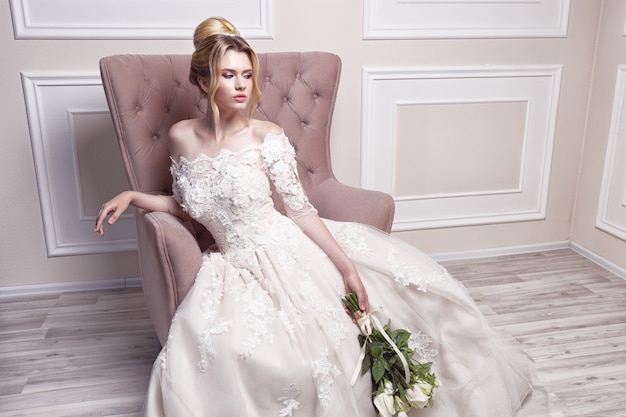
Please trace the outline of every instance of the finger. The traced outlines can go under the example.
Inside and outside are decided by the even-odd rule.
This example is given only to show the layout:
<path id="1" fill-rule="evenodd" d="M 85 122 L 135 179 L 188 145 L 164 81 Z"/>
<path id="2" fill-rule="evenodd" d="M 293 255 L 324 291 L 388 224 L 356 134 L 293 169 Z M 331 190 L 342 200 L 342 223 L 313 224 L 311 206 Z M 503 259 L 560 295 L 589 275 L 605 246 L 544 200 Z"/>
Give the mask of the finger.
<path id="1" fill-rule="evenodd" d="M 114 208 L 109 208 L 106 204 L 104 205 L 103 205 L 96 219 L 95 232 L 99 233 L 101 237 L 102 236 L 104 235 L 104 230 L 103 225 L 104 221 L 109 214 L 116 211 L 115 210 Z"/>
<path id="2" fill-rule="evenodd" d="M 367 313 L 369 313 L 369 302 L 367 292 L 363 289 L 361 289 L 359 296 L 358 295 L 360 303 L 359 308 L 360 306 L 361 310 Z"/>
<path id="3" fill-rule="evenodd" d="M 112 225 L 117 221 L 121 214 L 121 212 L 119 212 L 114 209 L 110 211 L 109 214 L 111 214 L 107 222 L 110 225 Z"/>

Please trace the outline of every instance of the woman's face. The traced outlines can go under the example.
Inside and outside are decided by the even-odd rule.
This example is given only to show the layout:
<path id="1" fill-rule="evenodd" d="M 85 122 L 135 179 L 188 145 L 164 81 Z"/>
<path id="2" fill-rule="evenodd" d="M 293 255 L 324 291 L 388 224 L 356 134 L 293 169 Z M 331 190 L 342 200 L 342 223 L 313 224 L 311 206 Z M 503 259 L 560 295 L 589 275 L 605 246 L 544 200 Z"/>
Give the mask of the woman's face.
<path id="1" fill-rule="evenodd" d="M 221 112 L 234 111 L 239 111 L 243 110 L 247 107 L 253 83 L 253 73 L 251 61 L 246 53 L 229 50 L 224 55 L 221 62 L 221 68 L 220 79 L 214 100 Z"/>

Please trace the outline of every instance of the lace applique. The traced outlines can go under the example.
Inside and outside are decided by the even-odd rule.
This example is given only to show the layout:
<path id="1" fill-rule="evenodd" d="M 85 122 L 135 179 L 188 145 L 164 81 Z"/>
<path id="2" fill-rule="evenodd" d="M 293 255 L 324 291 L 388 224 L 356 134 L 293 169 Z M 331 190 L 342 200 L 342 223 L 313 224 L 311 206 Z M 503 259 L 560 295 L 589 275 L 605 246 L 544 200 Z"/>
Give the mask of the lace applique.
<path id="1" fill-rule="evenodd" d="M 333 348 L 337 349 L 340 345 L 341 341 L 347 337 L 347 327 L 342 320 L 339 319 L 339 314 L 345 314 L 344 310 L 338 307 L 341 304 L 330 302 L 320 295 L 316 288 L 310 280 L 306 281 L 302 280 L 299 285 L 299 293 L 308 300 L 308 305 L 312 306 L 314 311 L 310 313 L 319 318 L 323 328 L 329 329 L 329 336 L 333 343 Z M 337 299 L 341 298 L 338 294 Z"/>
<path id="2" fill-rule="evenodd" d="M 292 412 L 297 409 L 300 403 L 295 399 L 300 395 L 301 391 L 295 384 L 291 384 L 289 387 L 283 390 L 283 395 L 277 399 L 281 403 L 286 406 L 279 412 L 279 417 L 283 417 L 292 416 Z"/>
<path id="3" fill-rule="evenodd" d="M 278 316 L 287 332 L 292 340 L 296 341 L 295 329 L 289 318 L 289 315 L 283 310 L 278 311 Z"/>
<path id="4" fill-rule="evenodd" d="M 219 278 L 218 274 L 212 271 L 209 278 L 206 281 L 206 287 L 202 295 L 201 304 L 201 310 L 204 318 L 213 318 L 216 313 L 215 309 L 220 302 L 223 296 L 223 281 Z M 203 263 L 199 273 L 201 273 L 207 263 L 203 258 Z"/>
<path id="5" fill-rule="evenodd" d="M 430 348 L 432 341 L 430 337 L 420 331 L 415 332 L 417 333 L 412 333 L 408 341 L 408 347 L 414 351 L 417 357 L 415 358 L 420 362 L 434 362 L 434 358 L 438 355 L 438 350 Z"/>
<path id="6" fill-rule="evenodd" d="M 183 158 L 181 158 L 181 163 L 177 164 L 172 160 L 172 164 L 169 168 L 173 178 L 172 186 L 173 198 L 180 204 L 182 209 L 190 214 L 194 218 L 199 217 L 201 213 L 198 209 L 208 202 L 211 197 L 208 192 L 210 184 L 210 178 L 201 174 L 207 171 L 208 167 L 208 161 L 194 161 L 191 163 Z"/>
<path id="7" fill-rule="evenodd" d="M 318 397 L 323 407 L 327 407 L 331 401 L 331 395 L 332 385 L 334 381 L 334 377 L 338 376 L 340 372 L 338 368 L 328 360 L 328 349 L 324 349 L 321 353 L 320 358 L 312 362 L 313 377 L 319 379 L 320 382 L 318 386 Z"/>
<path id="8" fill-rule="evenodd" d="M 407 286 L 411 284 L 415 285 L 419 291 L 426 292 L 429 283 L 441 280 L 443 276 L 441 273 L 426 273 L 422 271 L 415 265 L 403 262 L 397 259 L 397 250 L 393 247 L 388 250 L 387 260 L 391 267 L 391 271 L 396 281 L 402 285 Z"/>
<path id="9" fill-rule="evenodd" d="M 216 317 L 216 309 L 222 299 L 224 282 L 220 279 L 216 273 L 212 271 L 209 277 L 206 281 L 206 287 L 202 293 L 201 304 L 201 309 L 203 318 L 207 319 L 208 323 L 201 334 L 198 337 L 197 341 L 200 358 L 197 365 L 198 370 L 205 373 L 209 368 L 208 358 L 216 358 L 216 352 L 213 346 L 212 340 L 212 336 L 228 332 L 232 325 L 232 321 Z M 204 269 L 207 264 L 205 259 L 202 269 Z"/>
<path id="10" fill-rule="evenodd" d="M 276 135 L 269 134 L 261 145 L 251 144 L 236 152 L 225 150 L 212 158 L 200 153 L 193 161 L 181 157 L 178 163 L 172 160 L 170 169 L 173 179 L 173 196 L 183 209 L 210 231 L 225 258 L 236 266 L 247 267 L 254 264 L 254 250 L 269 244 L 277 243 L 287 250 L 292 246 L 285 233 L 298 226 L 282 221 L 276 229 L 268 230 L 273 223 L 268 216 L 281 216 L 274 208 L 270 183 L 270 178 L 274 183 L 275 189 L 281 195 L 290 216 L 316 212 L 308 201 L 297 175 L 295 151 L 284 134 Z"/>
<path id="11" fill-rule="evenodd" d="M 212 343 L 212 336 L 228 332 L 232 326 L 232 321 L 230 320 L 217 319 L 212 322 L 210 326 L 207 326 L 198 338 L 198 347 L 201 359 L 198 363 L 198 369 L 202 372 L 206 372 L 209 368 L 207 358 L 216 358 L 216 352 Z"/>
<path id="12" fill-rule="evenodd" d="M 240 355 L 245 358 L 250 357 L 254 348 L 263 342 L 273 344 L 273 336 L 269 329 L 270 325 L 274 320 L 276 316 L 276 311 L 272 302 L 267 293 L 255 282 L 251 282 L 240 296 L 238 301 L 244 305 L 244 317 L 243 321 L 244 325 L 248 331 L 248 340 L 242 343 L 242 348 Z"/>
<path id="13" fill-rule="evenodd" d="M 169 348 L 170 342 L 173 337 L 171 330 L 168 332 L 168 336 L 166 342 L 159 353 L 157 360 L 157 364 L 158 362 L 163 370 L 167 368 Z M 177 312 L 175 312 L 171 321 L 172 325 L 176 320 L 177 316 Z"/>
<path id="14" fill-rule="evenodd" d="M 365 226 L 357 223 L 326 222 L 329 229 L 342 248 L 348 255 L 352 256 L 356 254 L 369 257 L 373 254 L 372 250 L 367 243 L 363 231 L 365 230 Z"/>
<path id="15" fill-rule="evenodd" d="M 293 211 L 300 211 L 304 209 L 315 211 L 315 209 L 311 206 L 299 180 L 297 170 L 297 163 L 295 157 L 295 150 L 283 133 L 279 135 L 268 135 L 265 139 L 262 150 L 262 156 L 268 170 L 271 179 L 277 191 L 282 197 L 286 205 Z"/>

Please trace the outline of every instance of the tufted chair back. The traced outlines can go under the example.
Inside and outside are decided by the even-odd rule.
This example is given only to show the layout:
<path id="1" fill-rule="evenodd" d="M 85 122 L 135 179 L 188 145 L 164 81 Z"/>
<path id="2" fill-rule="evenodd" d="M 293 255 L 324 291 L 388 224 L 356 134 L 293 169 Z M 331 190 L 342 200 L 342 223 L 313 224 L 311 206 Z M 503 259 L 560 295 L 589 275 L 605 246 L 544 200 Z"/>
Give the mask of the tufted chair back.
<path id="1" fill-rule="evenodd" d="M 253 117 L 273 121 L 283 128 L 296 150 L 299 174 L 307 195 L 322 217 L 361 222 L 386 231 L 390 231 L 394 210 L 393 200 L 386 194 L 345 186 L 337 181 L 332 172 L 330 163 L 329 140 L 332 116 L 340 76 L 341 62 L 338 56 L 323 52 L 260 53 L 258 83 L 263 96 Z M 102 80 L 131 189 L 152 193 L 171 194 L 170 160 L 165 138 L 171 125 L 183 119 L 205 117 L 207 98 L 188 80 L 190 55 L 116 55 L 102 58 L 100 64 Z M 145 297 L 161 343 L 165 340 L 173 312 L 192 284 L 201 263 L 201 252 L 208 249 L 214 241 L 209 233 L 196 222 L 183 223 L 167 213 L 147 213 L 137 209 L 137 238 Z"/>

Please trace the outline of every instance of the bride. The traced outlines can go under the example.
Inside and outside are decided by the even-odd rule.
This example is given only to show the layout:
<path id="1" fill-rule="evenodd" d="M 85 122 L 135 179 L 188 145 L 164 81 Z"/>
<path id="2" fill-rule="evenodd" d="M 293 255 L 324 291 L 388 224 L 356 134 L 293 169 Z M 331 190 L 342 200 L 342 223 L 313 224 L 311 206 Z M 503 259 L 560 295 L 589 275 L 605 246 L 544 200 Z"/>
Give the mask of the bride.
<path id="1" fill-rule="evenodd" d="M 102 205 L 94 231 L 104 235 L 104 223 L 113 224 L 130 205 L 153 211 L 166 211 L 181 217 L 191 216 L 212 232 L 220 252 L 205 253 L 195 283 L 173 317 L 168 339 L 155 362 L 143 411 L 144 416 L 196 417 L 373 416 L 499 417 L 516 416 L 526 410 L 535 384 L 530 361 L 512 346 L 505 345 L 492 331 L 464 287 L 432 259 L 407 243 L 367 226 L 321 219 L 306 197 L 297 175 L 294 149 L 279 125 L 250 118 L 261 95 L 257 86 L 257 55 L 229 21 L 210 17 L 196 28 L 189 79 L 209 98 L 207 117 L 182 121 L 171 127 L 168 140 L 173 181 L 172 197 L 125 191 Z M 430 362 L 440 384 L 434 391 L 432 408 L 384 407 L 372 404 L 372 382 L 366 375 L 351 381 L 360 356 L 359 328 L 342 305 L 341 298 L 352 291 L 357 295 L 361 312 L 411 332 L 407 343 L 420 363 Z M 269 184 L 273 185 L 285 204 L 286 216 L 275 210 Z"/>

